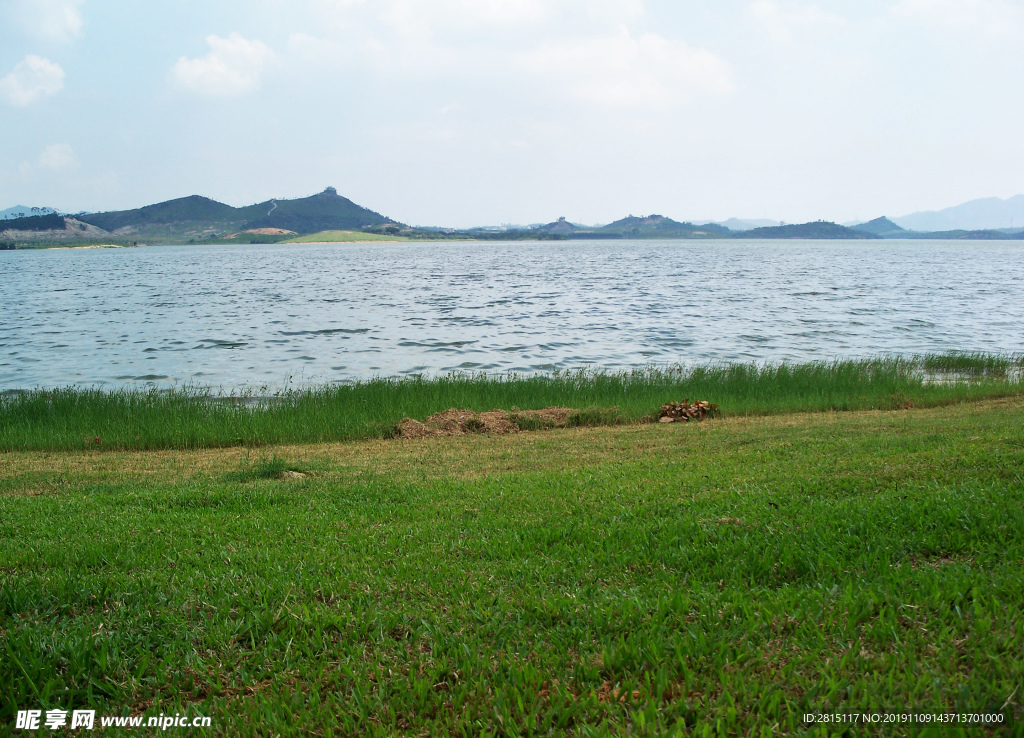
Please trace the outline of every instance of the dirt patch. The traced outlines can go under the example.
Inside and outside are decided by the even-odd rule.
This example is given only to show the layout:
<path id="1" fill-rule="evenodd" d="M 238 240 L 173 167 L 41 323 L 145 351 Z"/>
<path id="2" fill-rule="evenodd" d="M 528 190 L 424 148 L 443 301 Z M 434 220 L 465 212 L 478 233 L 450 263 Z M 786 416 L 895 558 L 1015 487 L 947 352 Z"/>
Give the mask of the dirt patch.
<path id="1" fill-rule="evenodd" d="M 257 228 L 244 231 L 244 233 L 259 235 L 278 235 L 282 236 L 287 235 L 297 235 L 297 233 L 293 231 L 284 229 L 267 227 L 268 228 Z"/>
<path id="2" fill-rule="evenodd" d="M 421 422 L 410 418 L 403 419 L 396 427 L 397 435 L 403 438 L 421 438 L 439 436 L 459 436 L 471 433 L 485 433 L 499 435 L 515 433 L 525 430 L 565 427 L 576 411 L 568 408 L 550 407 L 540 410 L 495 410 L 479 413 L 468 410 L 450 409 L 436 414 Z"/>
<path id="3" fill-rule="evenodd" d="M 659 418 L 659 423 L 688 422 L 692 420 L 701 421 L 707 418 L 715 418 L 718 414 L 718 406 L 698 399 L 692 405 L 687 397 L 682 403 L 670 402 L 661 407 Z"/>
<path id="4" fill-rule="evenodd" d="M 224 238 L 230 239 L 246 235 L 284 236 L 294 236 L 298 234 L 293 231 L 284 229 L 267 227 L 268 228 L 261 228 L 251 229 L 240 232 L 230 234 Z"/>

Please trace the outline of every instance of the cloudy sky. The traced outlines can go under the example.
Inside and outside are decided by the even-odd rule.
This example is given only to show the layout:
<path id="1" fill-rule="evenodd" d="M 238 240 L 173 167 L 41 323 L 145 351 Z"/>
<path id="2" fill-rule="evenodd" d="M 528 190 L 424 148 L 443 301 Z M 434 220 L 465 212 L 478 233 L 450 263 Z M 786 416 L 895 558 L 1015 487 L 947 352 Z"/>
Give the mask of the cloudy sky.
<path id="1" fill-rule="evenodd" d="M 124 209 L 197 192 L 234 205 L 314 193 L 331 184 L 356 202 L 408 223 L 458 226 L 538 222 L 564 215 L 579 223 L 607 222 L 628 214 L 662 213 L 680 219 L 756 218 L 849 220 L 938 208 L 983 196 L 1005 197 L 1024 192 L 1024 93 L 1024 0 L 717 0 L 202 0 L 0 0 L 0 207 L 46 205 L 68 211 Z"/>

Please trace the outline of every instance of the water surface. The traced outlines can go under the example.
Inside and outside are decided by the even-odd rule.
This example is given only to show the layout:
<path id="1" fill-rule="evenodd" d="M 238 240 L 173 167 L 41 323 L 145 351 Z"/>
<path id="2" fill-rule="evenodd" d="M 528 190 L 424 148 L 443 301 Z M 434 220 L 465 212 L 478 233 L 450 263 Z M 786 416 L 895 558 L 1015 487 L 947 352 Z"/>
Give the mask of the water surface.
<path id="1" fill-rule="evenodd" d="M 962 350 L 1015 353 L 1024 350 L 1024 245 L 1012 242 L 846 241 L 604 241 L 588 242 L 438 243 L 176 246 L 131 249 L 0 251 L 0 389 L 69 385 L 99 386 L 197 384 L 229 389 L 453 371 L 536 372 L 592 366 L 615 369 L 649 364 L 805 360 Z"/>

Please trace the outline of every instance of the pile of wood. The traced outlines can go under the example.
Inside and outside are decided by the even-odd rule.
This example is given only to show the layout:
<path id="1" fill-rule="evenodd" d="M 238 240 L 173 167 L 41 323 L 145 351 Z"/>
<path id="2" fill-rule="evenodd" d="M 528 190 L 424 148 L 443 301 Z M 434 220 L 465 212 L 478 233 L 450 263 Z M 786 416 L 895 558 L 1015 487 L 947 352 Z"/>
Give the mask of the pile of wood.
<path id="1" fill-rule="evenodd" d="M 687 397 L 680 403 L 672 402 L 662 405 L 658 421 L 662 423 L 679 422 L 701 421 L 707 418 L 712 418 L 718 415 L 718 406 L 698 399 L 692 405 Z"/>

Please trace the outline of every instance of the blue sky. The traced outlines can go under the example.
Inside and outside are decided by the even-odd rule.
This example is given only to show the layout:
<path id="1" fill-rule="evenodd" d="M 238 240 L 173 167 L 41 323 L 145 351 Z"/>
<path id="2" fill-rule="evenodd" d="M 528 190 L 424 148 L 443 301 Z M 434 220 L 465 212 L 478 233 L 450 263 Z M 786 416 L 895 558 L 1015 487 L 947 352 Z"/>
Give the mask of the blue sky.
<path id="1" fill-rule="evenodd" d="M 816 3 L 782 0 L 334 0 L 175 0 L 2 0 L 0 8 L 0 205 L 48 205 L 67 211 L 129 208 L 197 192 L 234 205 L 311 194 L 330 184 L 357 202 L 407 223 L 459 226 L 567 218 L 588 224 L 655 212 L 681 219 L 744 217 L 847 220 L 944 207 L 977 197 L 1024 193 L 1024 94 L 1024 0 L 869 0 Z"/>

